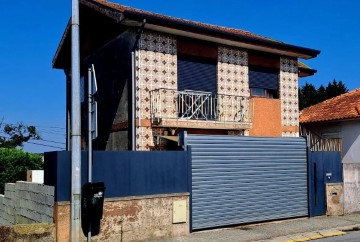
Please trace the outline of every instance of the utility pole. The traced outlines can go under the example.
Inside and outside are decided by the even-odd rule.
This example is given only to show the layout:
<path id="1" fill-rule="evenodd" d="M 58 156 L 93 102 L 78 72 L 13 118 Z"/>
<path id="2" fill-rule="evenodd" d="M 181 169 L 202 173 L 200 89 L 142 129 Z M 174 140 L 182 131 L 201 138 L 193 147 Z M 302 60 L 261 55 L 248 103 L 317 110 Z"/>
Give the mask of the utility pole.
<path id="1" fill-rule="evenodd" d="M 71 242 L 80 242 L 81 230 L 80 216 L 81 210 L 80 204 L 81 194 L 81 128 L 80 105 L 80 61 L 79 38 L 79 0 L 72 0 L 71 36 L 71 108 L 71 182 Z"/>

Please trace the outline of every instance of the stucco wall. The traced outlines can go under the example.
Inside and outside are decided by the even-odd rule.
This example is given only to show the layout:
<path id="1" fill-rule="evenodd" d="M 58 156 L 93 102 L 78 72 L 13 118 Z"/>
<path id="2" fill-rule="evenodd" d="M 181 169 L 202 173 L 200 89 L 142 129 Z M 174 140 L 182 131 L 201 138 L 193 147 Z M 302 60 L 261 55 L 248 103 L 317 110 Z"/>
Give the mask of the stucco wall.
<path id="1" fill-rule="evenodd" d="M 360 165 L 360 120 L 355 120 L 357 121 L 351 121 L 341 122 L 341 127 L 340 138 L 342 138 L 342 140 L 343 152 L 342 150 L 343 163 L 359 163 Z"/>
<path id="2" fill-rule="evenodd" d="M 106 242 L 119 241 L 146 241 L 159 238 L 167 238 L 186 235 L 189 234 L 189 194 L 170 194 L 168 195 L 163 195 L 131 197 L 114 199 L 106 199 L 104 206 L 104 214 L 101 223 L 100 234 L 93 237 L 92 241 Z M 70 241 L 69 237 L 70 233 L 70 203 L 65 202 L 55 204 L 55 216 L 57 235 L 57 242 L 66 242 Z M 173 224 L 172 219 L 174 201 L 182 201 L 185 200 L 187 205 L 186 216 L 186 223 L 181 223 Z M 82 240 L 85 241 L 84 235 Z"/>
<path id="3" fill-rule="evenodd" d="M 281 105 L 279 99 L 257 98 L 252 98 L 253 113 L 254 113 L 252 120 L 252 126 L 250 130 L 250 136 L 259 136 L 280 137 L 281 135 L 281 110 L 280 112 Z"/>
<path id="4" fill-rule="evenodd" d="M 346 213 L 359 212 L 360 210 L 360 163 L 355 164 L 345 163 L 343 165 L 344 187 L 344 212 Z"/>

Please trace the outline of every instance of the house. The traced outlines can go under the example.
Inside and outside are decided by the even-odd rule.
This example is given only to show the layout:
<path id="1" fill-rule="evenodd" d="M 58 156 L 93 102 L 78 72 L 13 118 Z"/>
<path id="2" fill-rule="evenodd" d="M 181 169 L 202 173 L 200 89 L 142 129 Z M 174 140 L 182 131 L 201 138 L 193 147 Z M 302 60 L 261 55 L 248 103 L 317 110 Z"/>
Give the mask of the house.
<path id="1" fill-rule="evenodd" d="M 289 44 L 242 30 L 217 26 L 176 18 L 132 8 L 102 0 L 80 1 L 80 36 L 81 78 L 83 82 L 87 77 L 87 69 L 94 63 L 98 84 L 99 136 L 94 142 L 94 148 L 100 150 L 148 150 L 177 149 L 177 134 L 183 130 L 191 134 L 213 134 L 251 136 L 294 137 L 299 136 L 298 78 L 313 75 L 316 71 L 297 60 L 315 58 L 321 51 Z M 70 125 L 70 41 L 70 22 L 66 29 L 53 60 L 53 68 L 64 69 L 67 79 L 67 120 Z M 85 83 L 82 88 L 83 97 L 86 89 Z"/>
<path id="2" fill-rule="evenodd" d="M 300 123 L 303 131 L 318 137 L 322 140 L 321 145 L 329 150 L 340 150 L 343 164 L 344 194 L 344 207 L 345 213 L 360 211 L 360 183 L 359 179 L 360 165 L 360 89 L 357 89 L 338 96 L 307 108 L 301 111 L 300 119 Z M 330 141 L 341 140 L 341 143 L 337 142 L 329 142 Z"/>

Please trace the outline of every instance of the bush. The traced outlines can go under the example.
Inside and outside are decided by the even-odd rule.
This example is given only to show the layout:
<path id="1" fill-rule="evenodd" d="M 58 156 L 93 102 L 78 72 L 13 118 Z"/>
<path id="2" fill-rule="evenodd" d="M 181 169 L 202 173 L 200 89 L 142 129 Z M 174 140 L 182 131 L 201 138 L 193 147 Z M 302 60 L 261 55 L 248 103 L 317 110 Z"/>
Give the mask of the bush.
<path id="1" fill-rule="evenodd" d="M 39 170 L 43 169 L 43 164 L 42 157 L 36 154 L 25 152 L 26 151 L 16 149 L 0 148 L 0 194 L 4 194 L 4 187 L 5 183 L 13 183 L 17 181 L 26 181 L 27 174 L 27 170 Z"/>

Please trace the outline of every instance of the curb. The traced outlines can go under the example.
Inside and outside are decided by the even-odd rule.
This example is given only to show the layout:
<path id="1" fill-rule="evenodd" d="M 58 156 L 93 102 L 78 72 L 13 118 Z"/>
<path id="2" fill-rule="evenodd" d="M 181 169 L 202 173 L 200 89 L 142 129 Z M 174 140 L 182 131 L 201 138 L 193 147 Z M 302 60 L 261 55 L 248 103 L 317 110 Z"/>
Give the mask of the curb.
<path id="1" fill-rule="evenodd" d="M 330 237 L 337 236 L 345 235 L 346 233 L 347 232 L 339 231 L 336 231 L 332 232 L 324 233 L 320 232 L 316 232 L 319 233 L 314 235 L 308 236 L 306 236 L 298 238 L 287 240 L 284 242 L 298 242 L 314 240 L 319 239 Z"/>

